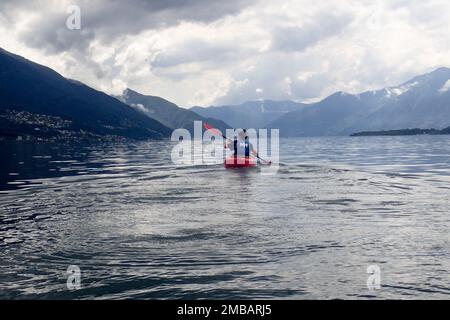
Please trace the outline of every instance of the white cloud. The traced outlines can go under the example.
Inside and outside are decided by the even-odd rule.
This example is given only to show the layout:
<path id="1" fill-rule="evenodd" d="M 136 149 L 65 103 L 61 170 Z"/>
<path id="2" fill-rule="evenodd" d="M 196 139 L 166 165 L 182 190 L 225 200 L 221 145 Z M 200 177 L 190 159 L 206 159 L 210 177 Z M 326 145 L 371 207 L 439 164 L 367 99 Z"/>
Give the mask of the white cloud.
<path id="1" fill-rule="evenodd" d="M 450 19 L 450 4 L 447 0 L 413 1 L 397 0 L 334 0 L 324 1 L 302 0 L 281 2 L 275 1 L 235 1 L 212 4 L 205 0 L 191 0 L 179 2 L 153 1 L 149 2 L 135 1 L 128 2 L 99 0 L 89 2 L 85 0 L 63 1 L 4 1 L 0 5 L 0 46 L 51 67 L 68 77 L 73 78 L 110 93 L 116 93 L 126 86 L 148 94 L 158 95 L 173 101 L 182 106 L 238 103 L 246 100 L 271 99 L 316 100 L 336 91 L 344 91 L 352 93 L 395 85 L 440 66 L 450 66 L 450 30 L 447 26 Z M 83 31 L 77 32 L 64 30 L 66 14 L 64 7 L 76 2 L 82 6 Z"/>
<path id="2" fill-rule="evenodd" d="M 132 104 L 131 106 L 137 110 L 144 113 L 148 112 L 148 110 L 141 104 Z"/>
<path id="3" fill-rule="evenodd" d="M 450 89 L 450 81 L 449 79 L 439 91 L 440 93 L 444 93 L 449 91 Z"/>

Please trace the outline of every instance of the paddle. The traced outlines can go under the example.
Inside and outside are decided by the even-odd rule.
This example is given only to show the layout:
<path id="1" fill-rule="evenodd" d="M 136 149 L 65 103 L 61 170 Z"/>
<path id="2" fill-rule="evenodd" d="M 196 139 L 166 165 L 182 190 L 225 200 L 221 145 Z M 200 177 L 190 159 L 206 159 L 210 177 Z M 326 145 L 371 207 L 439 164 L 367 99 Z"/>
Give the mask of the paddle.
<path id="1" fill-rule="evenodd" d="M 232 140 L 223 135 L 220 130 L 217 129 L 213 127 L 209 124 L 205 122 L 204 125 L 205 129 L 212 132 L 212 133 L 216 135 L 221 136 L 225 139 L 232 142 Z M 262 161 L 268 165 L 271 165 L 272 163 L 272 161 L 268 161 L 260 157 L 258 153 L 257 152 L 256 156 L 258 159 Z"/>
<path id="2" fill-rule="evenodd" d="M 212 132 L 213 134 L 221 136 L 225 139 L 231 141 L 230 139 L 229 139 L 221 133 L 221 131 L 213 127 L 209 124 L 205 122 L 204 125 L 205 129 Z"/>

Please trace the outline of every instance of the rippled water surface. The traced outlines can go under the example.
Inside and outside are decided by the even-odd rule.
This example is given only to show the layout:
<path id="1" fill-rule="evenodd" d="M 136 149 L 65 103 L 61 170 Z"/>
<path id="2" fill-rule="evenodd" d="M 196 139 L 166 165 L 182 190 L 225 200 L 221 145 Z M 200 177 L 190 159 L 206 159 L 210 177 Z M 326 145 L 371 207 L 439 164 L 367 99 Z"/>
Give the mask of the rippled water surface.
<path id="1" fill-rule="evenodd" d="M 170 160 L 170 147 L 164 142 L 74 145 L 38 144 L 1 144 L 0 201 L 0 298 L 36 298 L 40 299 L 69 298 L 126 298 L 145 299 L 149 298 L 276 299 L 357 298 L 450 299 L 450 136 L 417 137 L 281 139 L 281 165 L 276 175 L 263 175 L 260 168 L 243 170 L 225 170 L 222 165 L 206 166 L 174 166 Z M 78 265 L 82 271 L 81 290 L 69 291 L 66 286 L 68 265 Z M 372 264 L 381 268 L 381 289 L 373 291 L 367 289 L 367 268 Z"/>

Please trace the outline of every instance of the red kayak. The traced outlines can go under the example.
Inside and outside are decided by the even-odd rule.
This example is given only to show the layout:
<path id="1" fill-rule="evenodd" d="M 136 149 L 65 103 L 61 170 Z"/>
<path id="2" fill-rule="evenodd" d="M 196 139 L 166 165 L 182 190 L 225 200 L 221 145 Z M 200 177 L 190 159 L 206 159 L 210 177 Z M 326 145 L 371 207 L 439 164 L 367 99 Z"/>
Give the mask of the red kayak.
<path id="1" fill-rule="evenodd" d="M 234 156 L 227 158 L 225 161 L 225 167 L 228 168 L 248 168 L 257 166 L 257 161 L 255 158 L 243 157 L 239 157 Z"/>

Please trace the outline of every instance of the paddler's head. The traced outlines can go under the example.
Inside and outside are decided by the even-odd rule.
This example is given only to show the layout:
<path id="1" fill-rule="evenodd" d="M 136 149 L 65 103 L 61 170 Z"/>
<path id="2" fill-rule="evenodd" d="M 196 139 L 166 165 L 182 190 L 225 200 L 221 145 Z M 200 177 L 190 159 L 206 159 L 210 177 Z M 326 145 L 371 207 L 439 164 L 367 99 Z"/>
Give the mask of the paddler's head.
<path id="1" fill-rule="evenodd" d="M 245 140 L 246 136 L 246 130 L 240 130 L 242 129 L 238 130 L 238 134 L 237 135 L 239 140 Z"/>

